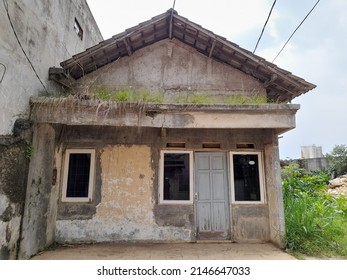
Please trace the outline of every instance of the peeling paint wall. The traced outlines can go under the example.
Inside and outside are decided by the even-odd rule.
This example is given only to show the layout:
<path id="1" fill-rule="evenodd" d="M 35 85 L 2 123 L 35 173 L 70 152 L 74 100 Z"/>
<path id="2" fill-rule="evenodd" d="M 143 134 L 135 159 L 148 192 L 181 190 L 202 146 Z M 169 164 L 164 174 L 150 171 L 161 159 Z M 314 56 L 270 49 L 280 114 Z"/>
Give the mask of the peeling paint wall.
<path id="1" fill-rule="evenodd" d="M 194 205 L 167 205 L 158 203 L 159 181 L 159 157 L 161 149 L 167 149 L 167 143 L 184 142 L 187 150 L 204 151 L 202 143 L 220 142 L 222 151 L 236 151 L 236 143 L 254 143 L 256 150 L 264 151 L 264 142 L 272 144 L 272 130 L 227 130 L 217 129 L 213 131 L 202 129 L 189 130 L 181 129 L 168 129 L 166 136 L 161 136 L 160 129 L 149 128 L 109 127 L 88 127 L 76 126 L 67 128 L 64 133 L 62 149 L 71 148 L 95 148 L 97 156 L 96 179 L 94 192 L 95 200 L 90 203 L 62 203 L 60 194 L 58 200 L 58 215 L 56 223 L 56 240 L 60 242 L 95 241 L 144 240 L 161 241 L 195 241 L 195 234 Z M 231 204 L 232 222 L 232 238 L 236 241 L 271 241 L 269 213 L 269 205 L 267 201 L 263 204 Z M 275 187 L 266 185 L 266 192 L 272 191 Z M 57 167 L 64 162 L 56 162 Z M 273 184 L 270 179 L 267 184 Z M 268 159 L 266 164 L 272 163 Z M 265 177 L 272 175 L 266 173 Z"/>
<path id="2" fill-rule="evenodd" d="M 194 49 L 175 39 L 172 40 L 166 39 L 137 51 L 130 56 L 121 58 L 108 66 L 100 69 L 79 80 L 79 84 L 84 85 L 92 83 L 95 84 L 104 85 L 111 89 L 134 88 L 151 91 L 155 93 L 161 93 L 167 102 L 177 102 L 178 99 L 185 99 L 192 95 L 205 95 L 217 97 L 228 95 L 253 95 L 266 96 L 265 90 L 262 84 L 257 80 L 225 64 L 218 62 L 199 53 Z"/>
<path id="3" fill-rule="evenodd" d="M 144 145 L 108 145 L 103 148 L 100 161 L 102 186 L 101 195 L 101 202 L 96 207 L 96 212 L 91 219 L 85 220 L 57 220 L 57 241 L 104 241 L 127 240 L 189 240 L 190 234 L 190 229 L 170 227 L 171 226 L 161 227 L 156 223 L 153 209 L 155 204 L 155 200 L 153 195 L 154 173 L 151 161 L 151 147 Z"/>

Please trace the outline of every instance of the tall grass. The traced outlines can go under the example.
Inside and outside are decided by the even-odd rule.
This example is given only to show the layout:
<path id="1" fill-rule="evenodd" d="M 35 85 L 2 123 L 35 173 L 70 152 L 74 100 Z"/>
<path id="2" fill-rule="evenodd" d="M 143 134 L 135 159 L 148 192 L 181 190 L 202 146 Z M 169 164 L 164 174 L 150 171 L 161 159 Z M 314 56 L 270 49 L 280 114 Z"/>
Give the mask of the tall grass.
<path id="1" fill-rule="evenodd" d="M 154 93 L 144 90 L 137 89 L 123 88 L 117 91 L 112 90 L 103 85 L 100 85 L 96 87 L 93 98 L 99 100 L 113 101 L 122 102 L 140 102 L 159 103 L 163 103 L 164 99 L 162 95 L 158 93 Z"/>
<path id="2" fill-rule="evenodd" d="M 283 175 L 284 199 L 286 230 L 286 247 L 292 251 L 308 255 L 323 256 L 333 256 L 337 255 L 347 257 L 347 197 L 342 195 L 336 196 L 326 193 L 326 187 L 329 179 L 329 175 L 323 172 L 316 174 L 306 174 L 304 170 L 295 165 L 291 165 L 283 170 Z"/>

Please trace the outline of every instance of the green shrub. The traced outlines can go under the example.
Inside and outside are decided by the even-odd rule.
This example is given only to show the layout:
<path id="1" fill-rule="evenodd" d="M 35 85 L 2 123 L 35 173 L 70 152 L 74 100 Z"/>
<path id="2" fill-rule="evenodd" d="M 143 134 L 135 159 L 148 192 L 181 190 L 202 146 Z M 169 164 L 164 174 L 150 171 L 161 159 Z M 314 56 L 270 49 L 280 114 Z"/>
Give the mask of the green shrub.
<path id="1" fill-rule="evenodd" d="M 347 174 L 347 146 L 345 145 L 335 145 L 331 153 L 328 153 L 326 156 L 332 164 L 331 169 L 331 173 L 336 177 L 342 175 Z"/>
<path id="2" fill-rule="evenodd" d="M 286 232 L 286 236 L 285 240 L 287 249 L 304 254 L 311 255 L 325 255 L 323 256 L 338 255 L 347 256 L 347 197 L 342 195 L 337 196 L 326 193 L 329 176 L 326 172 L 321 172 L 317 174 L 310 174 L 296 165 L 290 165 L 284 169 L 282 173 L 285 215 Z"/>

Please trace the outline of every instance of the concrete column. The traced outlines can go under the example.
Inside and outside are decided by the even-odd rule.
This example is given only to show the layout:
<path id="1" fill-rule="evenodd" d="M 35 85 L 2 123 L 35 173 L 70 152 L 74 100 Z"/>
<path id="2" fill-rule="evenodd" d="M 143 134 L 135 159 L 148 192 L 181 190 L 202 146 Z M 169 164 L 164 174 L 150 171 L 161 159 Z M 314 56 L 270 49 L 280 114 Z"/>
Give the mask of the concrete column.
<path id="1" fill-rule="evenodd" d="M 33 128 L 33 154 L 30 161 L 26 199 L 23 222 L 22 229 L 22 239 L 20 245 L 19 258 L 24 259 L 28 258 L 47 246 L 52 242 L 54 237 L 51 233 L 54 232 L 55 224 L 55 220 L 50 217 L 56 214 L 56 207 L 57 202 L 52 199 L 52 181 L 54 158 L 55 136 L 55 131 L 49 124 L 36 124 Z M 49 234 L 47 239 L 47 232 Z"/>
<path id="2" fill-rule="evenodd" d="M 285 226 L 284 214 L 283 199 L 282 186 L 281 179 L 281 172 L 279 158 L 278 140 L 278 136 L 274 131 L 270 137 L 272 143 L 265 144 L 265 170 L 266 176 L 267 198 L 269 210 L 270 241 L 279 246 L 284 248 Z"/>

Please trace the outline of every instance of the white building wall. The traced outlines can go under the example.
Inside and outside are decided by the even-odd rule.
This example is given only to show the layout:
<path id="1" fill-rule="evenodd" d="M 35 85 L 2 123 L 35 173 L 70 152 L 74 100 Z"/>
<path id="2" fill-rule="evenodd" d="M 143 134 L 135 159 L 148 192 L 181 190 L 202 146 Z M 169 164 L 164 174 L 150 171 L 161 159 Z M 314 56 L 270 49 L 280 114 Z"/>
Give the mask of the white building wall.
<path id="1" fill-rule="evenodd" d="M 30 96 L 46 93 L 54 94 L 59 90 L 54 83 L 48 80 L 48 68 L 54 66 L 59 67 L 60 62 L 89 47 L 96 44 L 103 39 L 89 8 L 85 0 L 66 1 L 62 0 L 22 0 L 12 1 L 6 0 L 0 2 L 0 135 L 11 135 L 14 121 L 20 117 L 27 117 L 29 113 L 29 100 Z M 83 29 L 83 40 L 80 39 L 74 29 L 75 18 Z M 41 80 L 37 77 L 20 47 L 16 35 L 37 73 Z M 12 29 L 8 14 L 14 27 Z M 40 81 L 46 86 L 45 90 Z"/>
<path id="2" fill-rule="evenodd" d="M 320 158 L 324 157 L 323 153 L 322 152 L 322 147 L 320 146 L 311 145 L 309 146 L 301 146 L 301 158 L 305 159 L 316 158 Z"/>

